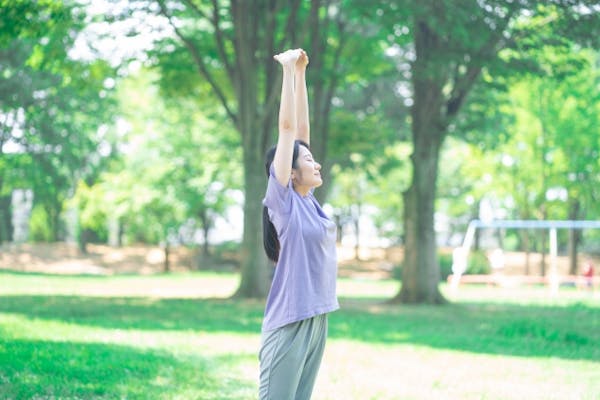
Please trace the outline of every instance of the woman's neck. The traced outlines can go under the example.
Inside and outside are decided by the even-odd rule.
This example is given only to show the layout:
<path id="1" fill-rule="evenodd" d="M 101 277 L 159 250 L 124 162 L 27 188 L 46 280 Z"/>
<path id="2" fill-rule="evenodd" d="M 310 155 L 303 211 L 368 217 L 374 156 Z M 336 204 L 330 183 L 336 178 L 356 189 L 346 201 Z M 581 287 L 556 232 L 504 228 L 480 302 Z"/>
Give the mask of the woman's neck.
<path id="1" fill-rule="evenodd" d="M 294 184 L 293 187 L 293 188 L 297 193 L 303 197 L 306 197 L 309 193 L 311 189 L 311 187 L 310 186 L 298 185 Z"/>

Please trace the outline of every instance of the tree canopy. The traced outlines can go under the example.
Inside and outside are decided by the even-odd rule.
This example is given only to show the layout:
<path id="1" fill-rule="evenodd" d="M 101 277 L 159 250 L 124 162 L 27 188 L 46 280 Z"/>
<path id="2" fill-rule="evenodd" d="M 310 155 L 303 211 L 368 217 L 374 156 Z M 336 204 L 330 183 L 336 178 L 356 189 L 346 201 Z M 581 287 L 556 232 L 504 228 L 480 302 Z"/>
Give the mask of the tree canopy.
<path id="1" fill-rule="evenodd" d="M 77 209 L 80 241 L 121 239 L 165 244 L 196 242 L 182 237 L 189 230 L 198 230 L 206 253 L 213 224 L 234 205 L 243 206 L 242 275 L 238 295 L 261 298 L 268 290 L 269 265 L 262 251 L 260 218 L 265 185 L 263 154 L 274 143 L 281 73 L 271 56 L 289 47 L 304 47 L 309 53 L 308 79 L 313 153 L 322 164 L 326 185 L 316 193 L 321 201 L 328 203 L 339 226 L 351 226 L 355 235 L 361 231 L 360 221 L 367 216 L 381 237 L 406 249 L 401 288 L 395 301 L 444 303 L 438 288 L 440 278 L 435 221 L 440 215 L 451 225 L 447 245 L 478 213 L 482 203 L 493 204 L 503 216 L 515 218 L 598 219 L 599 137 L 599 9 L 595 1 L 481 1 L 419 0 L 340 0 L 286 1 L 130 0 L 102 22 L 135 21 L 128 36 L 143 36 L 152 29 L 161 33 L 142 57 L 114 66 L 114 60 L 78 57 L 75 44 L 91 21 L 85 3 L 61 1 L 0 1 L 0 241 L 10 240 L 10 195 L 17 188 L 34 192 L 33 239 L 56 240 L 66 236 L 64 218 L 68 209 Z M 544 239 L 521 236 L 516 245 L 524 249 L 537 246 Z M 570 236 L 572 255 L 586 237 Z"/>

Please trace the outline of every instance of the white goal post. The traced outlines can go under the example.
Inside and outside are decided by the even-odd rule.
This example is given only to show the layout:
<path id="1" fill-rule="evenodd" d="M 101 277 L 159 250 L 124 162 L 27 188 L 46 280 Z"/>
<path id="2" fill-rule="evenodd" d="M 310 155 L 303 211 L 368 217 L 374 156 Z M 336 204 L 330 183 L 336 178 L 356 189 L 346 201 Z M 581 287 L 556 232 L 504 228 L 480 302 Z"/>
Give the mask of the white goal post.
<path id="1" fill-rule="evenodd" d="M 469 224 L 461 247 L 456 248 L 453 254 L 453 262 L 452 269 L 453 275 L 451 283 L 453 287 L 457 287 L 460 281 L 461 275 L 466 271 L 468 255 L 474 242 L 475 234 L 476 229 L 491 228 L 538 229 L 545 229 L 549 230 L 550 263 L 549 278 L 550 285 L 552 290 L 557 290 L 560 283 L 557 265 L 557 229 L 600 229 L 600 221 L 568 220 L 496 220 L 484 221 L 476 219 L 471 221 Z"/>

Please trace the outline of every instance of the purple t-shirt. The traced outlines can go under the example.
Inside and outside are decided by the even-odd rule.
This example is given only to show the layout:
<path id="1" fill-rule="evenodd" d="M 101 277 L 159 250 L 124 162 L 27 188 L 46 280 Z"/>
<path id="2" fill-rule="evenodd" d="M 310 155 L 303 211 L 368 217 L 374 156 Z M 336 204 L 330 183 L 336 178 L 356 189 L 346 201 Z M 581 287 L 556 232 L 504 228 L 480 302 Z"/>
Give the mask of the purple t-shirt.
<path id="1" fill-rule="evenodd" d="M 294 190 L 290 181 L 286 187 L 277 182 L 272 166 L 263 204 L 268 207 L 271 220 L 277 231 L 280 243 L 280 254 L 267 300 L 262 330 L 267 331 L 321 314 L 333 311 L 339 308 L 336 293 L 337 261 L 336 246 L 336 225 L 325 214 L 311 191 L 305 198 Z"/>

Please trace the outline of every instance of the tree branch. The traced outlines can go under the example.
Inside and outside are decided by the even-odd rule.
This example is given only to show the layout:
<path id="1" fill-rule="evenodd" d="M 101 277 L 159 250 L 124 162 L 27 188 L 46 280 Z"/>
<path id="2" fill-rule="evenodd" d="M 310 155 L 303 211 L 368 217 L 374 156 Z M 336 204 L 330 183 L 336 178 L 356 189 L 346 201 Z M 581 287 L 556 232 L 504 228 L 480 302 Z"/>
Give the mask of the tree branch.
<path id="1" fill-rule="evenodd" d="M 167 19 L 176 34 L 188 49 L 190 52 L 201 74 L 208 82 L 221 102 L 227 114 L 236 126 L 238 122 L 238 117 L 231 109 L 224 93 L 208 69 L 200 54 L 200 51 L 192 41 L 192 40 L 185 36 L 175 24 L 172 17 L 167 10 L 162 0 L 157 0 L 162 13 Z"/>
<path id="2" fill-rule="evenodd" d="M 321 127 L 323 131 L 324 139 L 322 146 L 322 157 L 327 156 L 327 151 L 329 128 L 330 115 L 333 96 L 339 80 L 339 74 L 334 72 L 330 81 L 329 87 L 327 89 L 325 98 L 326 102 L 324 106 L 323 115 L 324 119 Z M 343 33 L 344 29 L 344 24 L 339 18 L 337 22 L 339 30 L 339 42 L 334 54 L 333 67 L 332 71 L 339 71 L 339 68 L 341 59 L 341 55 L 347 39 Z"/>
<path id="3" fill-rule="evenodd" d="M 206 13 L 201 10 L 195 3 L 190 0 L 182 0 L 187 6 L 193 10 L 201 17 L 205 19 L 210 21 L 211 20 Z"/>
<path id="4" fill-rule="evenodd" d="M 456 82 L 449 99 L 446 104 L 446 119 L 454 117 L 460 109 L 467 95 L 470 91 L 477 78 L 478 78 L 482 69 L 482 65 L 470 65 L 468 68 L 466 73 Z"/>
<path id="5" fill-rule="evenodd" d="M 272 0 L 271 4 L 272 8 L 271 17 L 269 20 L 268 34 L 266 40 L 267 45 L 266 48 L 271 50 L 273 54 L 265 54 L 265 69 L 267 72 L 267 77 L 273 76 L 273 73 L 278 64 L 271 58 L 274 54 L 284 50 L 284 46 L 285 40 L 289 40 L 288 34 L 293 31 L 300 4 L 300 0 L 294 0 L 291 6 L 292 8 L 288 16 L 286 24 L 286 32 L 281 41 L 276 46 L 274 37 L 275 27 L 275 22 L 276 16 L 281 7 L 281 2 L 276 0 Z M 267 80 L 265 87 L 264 110 L 272 110 L 275 106 L 279 89 L 274 80 Z M 268 119 L 269 115 L 265 112 L 260 123 L 264 126 L 269 123 Z M 309 57 L 311 53 L 309 48 Z M 293 37 L 291 41 L 293 44 Z"/>
<path id="6" fill-rule="evenodd" d="M 234 77 L 234 73 L 232 65 L 226 52 L 223 37 L 223 32 L 221 28 L 219 11 L 218 4 L 217 0 L 212 0 L 213 6 L 213 16 L 212 21 L 215 31 L 215 36 L 217 44 L 217 49 L 219 53 L 220 57 L 224 64 L 229 77 L 233 81 Z"/>
<path id="7" fill-rule="evenodd" d="M 293 46 L 296 39 L 296 34 L 295 29 L 297 26 L 296 22 L 300 1 L 301 0 L 292 0 L 291 5 L 290 3 L 291 10 L 286 21 L 286 26 L 284 34 L 279 42 L 278 41 L 277 47 L 278 51 L 283 51 L 287 40 Z"/>
<path id="8" fill-rule="evenodd" d="M 502 20 L 502 24 L 496 30 L 491 33 L 489 40 L 485 42 L 471 59 L 467 66 L 467 70 L 462 76 L 458 76 L 458 63 L 455 78 L 455 83 L 446 105 L 446 122 L 458 113 L 467 95 L 470 91 L 483 68 L 483 62 L 488 60 L 499 51 L 498 46 L 502 40 L 504 31 L 517 9 L 513 8 Z"/>
<path id="9" fill-rule="evenodd" d="M 183 0 L 184 3 L 201 17 L 211 22 L 213 26 L 217 45 L 217 49 L 219 56 L 223 63 L 230 79 L 233 82 L 234 76 L 232 65 L 226 52 L 223 32 L 220 25 L 220 21 L 219 8 L 217 0 L 212 0 L 213 6 L 213 12 L 211 17 L 203 11 L 191 0 Z"/>
<path id="10" fill-rule="evenodd" d="M 347 38 L 344 34 L 344 29 L 345 25 L 341 19 L 342 18 L 338 18 L 337 22 L 339 33 L 339 43 L 337 48 L 334 54 L 333 65 L 333 71 L 339 71 L 339 69 L 341 58 L 341 54 L 346 43 Z M 330 85 L 327 91 L 327 99 L 329 99 L 327 106 L 327 114 L 329 113 L 329 109 L 331 104 L 331 100 L 338 82 L 339 74 L 333 74 Z"/>
<path id="11" fill-rule="evenodd" d="M 276 0 L 269 0 L 269 9 L 272 10 L 267 17 L 265 41 L 264 48 L 266 49 L 263 55 L 263 65 L 266 75 L 263 98 L 263 113 L 259 122 L 259 126 L 262 126 L 263 133 L 261 147 L 266 148 L 269 138 L 269 128 L 273 120 L 274 113 L 269 112 L 269 110 L 274 110 L 277 92 L 277 79 L 271 78 L 276 76 L 275 71 L 278 63 L 274 61 L 273 56 L 278 52 L 275 47 L 276 16 L 280 9 L 281 2 Z"/>

